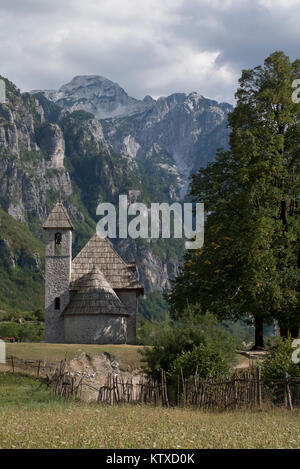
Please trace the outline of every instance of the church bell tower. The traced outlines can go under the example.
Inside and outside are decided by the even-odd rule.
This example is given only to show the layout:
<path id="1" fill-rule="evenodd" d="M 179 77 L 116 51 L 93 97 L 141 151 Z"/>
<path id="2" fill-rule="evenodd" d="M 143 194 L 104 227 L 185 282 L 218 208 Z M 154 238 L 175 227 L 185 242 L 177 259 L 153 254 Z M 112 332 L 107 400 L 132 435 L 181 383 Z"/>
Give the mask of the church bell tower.
<path id="1" fill-rule="evenodd" d="M 69 302 L 69 288 L 71 277 L 72 251 L 72 236 L 73 226 L 63 204 L 59 200 L 43 225 L 46 234 L 45 239 L 46 243 L 45 288 L 45 342 L 54 343 L 65 343 L 63 312 Z"/>

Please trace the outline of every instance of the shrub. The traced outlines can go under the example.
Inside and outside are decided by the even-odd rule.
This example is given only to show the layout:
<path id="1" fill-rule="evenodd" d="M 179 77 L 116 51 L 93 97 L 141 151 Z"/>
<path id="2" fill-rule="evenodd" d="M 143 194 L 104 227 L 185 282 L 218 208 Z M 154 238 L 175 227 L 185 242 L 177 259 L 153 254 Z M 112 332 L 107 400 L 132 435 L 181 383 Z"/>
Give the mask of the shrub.
<path id="1" fill-rule="evenodd" d="M 235 349 L 237 345 L 237 341 L 228 332 L 223 329 L 214 316 L 207 314 L 196 318 L 191 314 L 187 314 L 185 319 L 177 321 L 167 321 L 163 323 L 156 330 L 153 337 L 151 348 L 147 347 L 141 352 L 143 356 L 143 360 L 146 364 L 146 371 L 155 377 L 159 377 L 160 369 L 163 368 L 166 372 L 170 370 L 176 358 L 184 352 L 192 351 L 195 346 L 203 345 L 211 348 L 218 352 L 223 358 L 227 364 L 233 364 L 235 359 Z"/>
<path id="2" fill-rule="evenodd" d="M 26 323 L 21 325 L 20 324 L 12 323 L 8 324 L 4 323 L 0 324 L 0 337 L 15 337 L 19 339 L 23 342 L 39 342 L 43 341 L 44 337 L 44 324 L 39 323 L 31 324 Z"/>
<path id="3" fill-rule="evenodd" d="M 45 314 L 43 310 L 42 309 L 38 309 L 40 310 L 37 310 L 33 312 L 33 316 L 37 321 L 42 322 L 45 320 Z"/>
<path id="4" fill-rule="evenodd" d="M 200 344 L 201 345 L 195 346 L 189 351 L 184 351 L 179 355 L 175 359 L 168 374 L 172 377 L 180 376 L 182 370 L 184 377 L 189 378 L 195 374 L 196 370 L 200 379 L 203 379 L 212 374 L 218 376 L 228 372 L 229 367 L 224 358 L 223 358 L 218 350 L 211 346 Z"/>
<path id="5" fill-rule="evenodd" d="M 262 366 L 262 374 L 263 378 L 266 382 L 270 382 L 283 379 L 286 373 L 291 377 L 300 377 L 300 364 L 293 363 L 292 358 L 292 354 L 295 350 L 292 346 L 293 339 L 290 338 L 286 339 L 281 338 L 278 344 L 270 350 L 270 355 L 265 361 Z"/>
<path id="6" fill-rule="evenodd" d="M 22 326 L 20 326 L 19 337 L 22 342 L 40 342 L 43 340 L 44 336 L 44 325 L 32 324 L 26 324 Z"/>
<path id="7" fill-rule="evenodd" d="M 19 327 L 16 323 L 13 323 L 9 324 L 0 324 L 0 337 L 18 337 Z"/>

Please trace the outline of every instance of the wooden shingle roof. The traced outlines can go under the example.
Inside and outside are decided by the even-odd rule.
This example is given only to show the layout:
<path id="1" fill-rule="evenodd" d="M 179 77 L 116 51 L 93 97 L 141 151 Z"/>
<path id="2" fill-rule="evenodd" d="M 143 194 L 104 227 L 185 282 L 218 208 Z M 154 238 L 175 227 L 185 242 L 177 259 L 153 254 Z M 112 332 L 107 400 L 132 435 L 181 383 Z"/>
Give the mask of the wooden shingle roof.
<path id="1" fill-rule="evenodd" d="M 103 238 L 95 234 L 88 242 L 85 246 L 72 262 L 72 272 L 70 290 L 78 290 L 81 277 L 89 273 L 95 265 L 103 274 L 112 289 L 117 290 L 122 290 L 133 289 L 138 290 L 143 294 L 143 288 L 136 278 L 132 270 L 118 254 L 113 247 L 111 242 L 107 238 Z"/>
<path id="2" fill-rule="evenodd" d="M 55 206 L 44 223 L 43 226 L 44 229 L 52 228 L 56 228 L 58 229 L 60 228 L 69 229 L 73 230 L 74 228 L 66 210 L 62 203 L 62 202 L 59 201 Z"/>
<path id="3" fill-rule="evenodd" d="M 91 271 L 80 278 L 77 283 L 78 289 L 73 295 L 70 302 L 63 313 L 64 316 L 75 315 L 109 315 L 128 316 L 128 311 L 114 291 L 98 268 L 94 266 Z"/>

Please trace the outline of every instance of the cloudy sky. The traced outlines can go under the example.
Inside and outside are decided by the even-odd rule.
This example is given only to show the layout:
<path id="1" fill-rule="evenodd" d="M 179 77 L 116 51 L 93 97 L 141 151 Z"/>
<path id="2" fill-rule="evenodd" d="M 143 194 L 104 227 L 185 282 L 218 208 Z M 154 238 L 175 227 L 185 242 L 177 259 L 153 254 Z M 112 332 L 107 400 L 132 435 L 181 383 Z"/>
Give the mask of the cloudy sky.
<path id="1" fill-rule="evenodd" d="M 259 64 L 274 50 L 284 50 L 291 59 L 300 58 L 300 0 L 72 0 L 0 0 L 0 74 L 10 79 L 23 91 L 34 89 L 56 89 L 77 75 L 99 74 L 117 82 L 132 96 L 142 99 L 147 93 L 156 98 L 176 92 L 187 92 L 196 91 L 205 96 L 222 101 L 233 102 L 238 78 L 242 68 L 251 68 Z"/>

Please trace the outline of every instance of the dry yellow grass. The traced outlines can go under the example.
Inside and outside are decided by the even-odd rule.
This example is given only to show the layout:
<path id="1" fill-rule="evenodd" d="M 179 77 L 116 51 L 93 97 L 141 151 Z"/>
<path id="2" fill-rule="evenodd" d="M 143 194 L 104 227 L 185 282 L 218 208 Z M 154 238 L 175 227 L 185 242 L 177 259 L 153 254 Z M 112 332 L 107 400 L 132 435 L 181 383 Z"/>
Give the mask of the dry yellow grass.
<path id="1" fill-rule="evenodd" d="M 141 356 L 137 351 L 143 347 L 139 346 L 129 345 L 96 345 L 74 344 L 60 344 L 38 343 L 6 343 L 6 352 L 7 356 L 13 355 L 18 358 L 26 360 L 39 360 L 51 362 L 61 360 L 65 358 L 69 359 L 79 355 L 84 352 L 91 356 L 105 352 L 115 357 L 120 364 L 120 368 L 124 370 L 131 370 L 141 366 Z"/>
<path id="2" fill-rule="evenodd" d="M 292 411 L 277 409 L 215 413 L 203 412 L 198 410 L 173 408 L 173 409 L 136 405 L 124 405 L 113 407 L 104 405 L 70 401 L 53 397 L 41 380 L 9 373 L 0 373 L 0 448 L 104 448 L 111 449 L 148 448 L 173 448 L 300 448 L 300 409 Z"/>
<path id="3" fill-rule="evenodd" d="M 152 408 L 143 406 L 128 406 L 112 407 L 74 403 L 67 405 L 53 405 L 38 409 L 0 409 L 0 448 L 157 448 L 300 448 L 300 414 L 297 410 L 292 413 L 284 410 L 276 410 L 265 412 L 237 412 L 217 414 L 205 413 L 193 410 Z"/>

